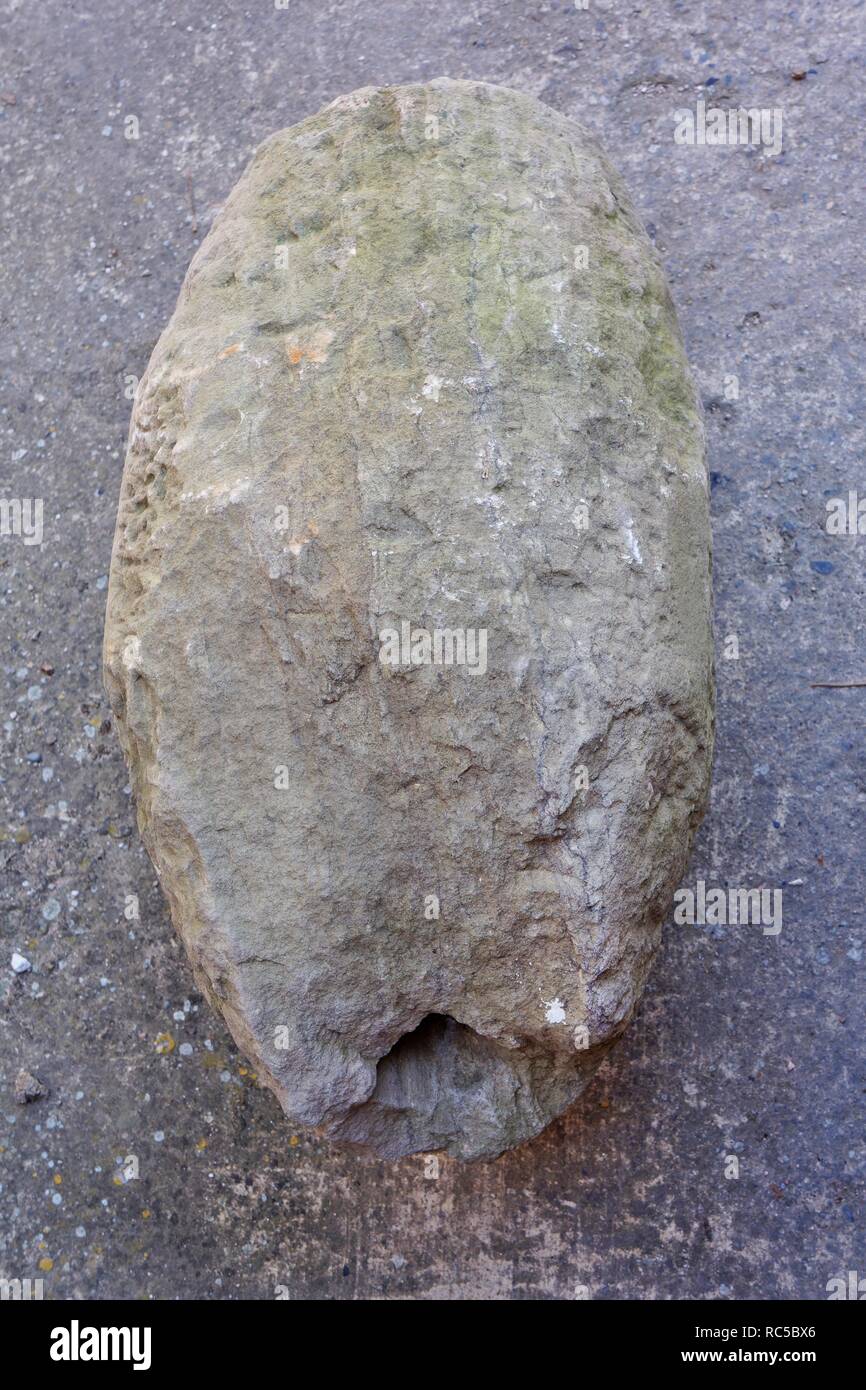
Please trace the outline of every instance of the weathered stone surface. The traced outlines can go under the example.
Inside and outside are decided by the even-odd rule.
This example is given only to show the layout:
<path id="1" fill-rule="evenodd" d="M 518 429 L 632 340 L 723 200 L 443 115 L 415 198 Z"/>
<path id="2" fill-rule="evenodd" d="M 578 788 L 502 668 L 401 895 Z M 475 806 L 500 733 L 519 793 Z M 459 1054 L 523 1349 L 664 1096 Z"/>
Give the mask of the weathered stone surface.
<path id="1" fill-rule="evenodd" d="M 15 1078 L 13 1091 L 16 1102 L 20 1104 L 28 1104 L 48 1095 L 48 1088 L 33 1074 L 22 1068 L 18 1072 Z"/>
<path id="2" fill-rule="evenodd" d="M 713 717 L 708 508 L 702 425 L 663 272 L 617 175 L 585 130 L 526 96 L 480 83 L 442 81 L 355 93 L 262 145 L 195 258 L 136 396 L 118 519 L 105 633 L 105 676 L 134 783 L 140 825 L 199 981 L 293 1122 L 389 1155 L 439 1148 L 466 1158 L 495 1154 L 537 1132 L 577 1096 L 634 1010 L 708 790 Z M 481 631 L 474 664 L 389 665 L 387 632 Z"/>

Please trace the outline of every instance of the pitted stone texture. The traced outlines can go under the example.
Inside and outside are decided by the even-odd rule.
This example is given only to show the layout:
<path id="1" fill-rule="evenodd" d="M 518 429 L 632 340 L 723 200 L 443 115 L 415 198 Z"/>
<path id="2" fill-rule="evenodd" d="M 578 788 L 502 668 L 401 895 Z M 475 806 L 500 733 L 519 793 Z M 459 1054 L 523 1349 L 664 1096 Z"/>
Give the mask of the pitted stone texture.
<path id="1" fill-rule="evenodd" d="M 702 423 L 662 269 L 616 173 L 584 129 L 526 96 L 480 83 L 444 81 L 356 92 L 261 146 L 199 251 L 136 395 L 112 562 L 104 670 L 134 783 L 140 825 L 199 981 L 293 1122 L 389 1156 L 440 1148 L 464 1158 L 493 1155 L 536 1133 L 576 1098 L 635 1008 L 708 791 L 713 715 L 708 506 Z M 414 628 L 487 630 L 487 667 L 382 664 L 379 634 L 406 621 Z"/>

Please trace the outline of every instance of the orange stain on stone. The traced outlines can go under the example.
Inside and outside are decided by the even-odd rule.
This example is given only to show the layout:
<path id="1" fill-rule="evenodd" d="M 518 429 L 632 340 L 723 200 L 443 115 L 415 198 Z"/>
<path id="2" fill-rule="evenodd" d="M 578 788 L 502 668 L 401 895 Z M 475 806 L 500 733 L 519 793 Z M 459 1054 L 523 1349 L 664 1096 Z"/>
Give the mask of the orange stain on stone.
<path id="1" fill-rule="evenodd" d="M 286 350 L 289 362 L 293 366 L 299 366 L 305 359 L 315 364 L 320 364 L 326 362 L 328 355 L 328 349 L 334 337 L 334 333 L 328 328 L 319 328 L 302 342 L 290 339 L 286 341 Z"/>
<path id="2" fill-rule="evenodd" d="M 304 530 L 300 535 L 292 536 L 286 546 L 293 555 L 298 556 L 305 547 L 314 539 L 319 535 L 319 529 L 315 521 L 308 521 Z"/>

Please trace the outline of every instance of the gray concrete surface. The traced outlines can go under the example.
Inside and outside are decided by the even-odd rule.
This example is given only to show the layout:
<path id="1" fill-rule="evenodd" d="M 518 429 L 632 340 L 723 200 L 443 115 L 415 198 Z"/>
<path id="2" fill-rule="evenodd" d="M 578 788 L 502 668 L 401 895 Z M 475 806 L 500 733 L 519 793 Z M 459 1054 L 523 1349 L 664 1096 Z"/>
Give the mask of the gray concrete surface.
<path id="1" fill-rule="evenodd" d="M 0 4 L 0 195 L 3 217 L 0 498 L 44 498 L 43 545 L 7 534 L 0 549 L 3 646 L 0 982 L 0 1275 L 44 1277 L 46 1298 L 426 1299 L 825 1298 L 828 1279 L 852 1268 L 865 1275 L 863 1103 L 864 689 L 810 689 L 812 680 L 863 680 L 863 538 L 827 535 L 826 500 L 863 489 L 863 4 L 626 4 L 479 0 L 290 0 L 289 5 L 113 0 L 91 6 Z M 171 309 L 191 254 L 258 141 L 350 88 L 444 75 L 477 77 L 526 89 L 594 128 L 619 166 L 665 259 L 707 409 L 713 485 L 720 720 L 713 797 L 686 882 L 783 889 L 784 927 L 671 925 L 638 1017 L 577 1108 L 533 1143 L 490 1164 L 378 1162 L 292 1136 L 197 993 L 137 834 L 123 765 L 100 685 L 100 645 L 108 563 L 129 410 L 127 378 L 140 374 Z M 783 149 L 676 145 L 673 112 L 698 102 L 783 110 Z M 12 1094 L 19 1067 L 36 1074 L 49 1094 L 23 1105 Z M 139 897 L 139 919 L 124 918 L 129 894 Z M 13 951 L 33 968 L 14 973 Z"/>

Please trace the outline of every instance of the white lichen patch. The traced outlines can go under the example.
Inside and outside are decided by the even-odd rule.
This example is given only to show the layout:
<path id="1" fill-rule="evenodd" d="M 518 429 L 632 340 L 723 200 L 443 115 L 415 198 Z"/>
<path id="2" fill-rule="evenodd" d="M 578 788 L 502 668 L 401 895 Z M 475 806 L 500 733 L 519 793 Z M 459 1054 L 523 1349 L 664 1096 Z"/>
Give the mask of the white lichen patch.
<path id="1" fill-rule="evenodd" d="M 124 643 L 122 650 L 122 661 L 125 668 L 131 672 L 137 672 L 141 670 L 141 638 L 131 634 Z"/>
<path id="2" fill-rule="evenodd" d="M 643 559 L 638 538 L 634 530 L 634 521 L 629 517 L 625 524 L 624 529 L 631 559 L 638 565 L 643 565 Z"/>
<path id="3" fill-rule="evenodd" d="M 563 1023 L 566 1019 L 566 1013 L 565 1008 L 561 1000 L 557 997 L 546 1003 L 545 1010 L 545 1017 L 548 1023 L 553 1024 Z"/>
<path id="4" fill-rule="evenodd" d="M 429 399 L 438 404 L 442 388 L 453 384 L 452 380 L 444 379 L 433 373 L 429 373 L 426 378 L 422 388 L 422 394 Z"/>
<path id="5" fill-rule="evenodd" d="M 221 510 L 227 505 L 237 503 L 250 489 L 252 479 L 248 476 L 243 476 L 221 483 L 211 484 L 197 491 L 182 492 L 179 497 L 180 502 L 201 501 L 211 505 L 206 505 L 205 510 Z"/>

